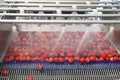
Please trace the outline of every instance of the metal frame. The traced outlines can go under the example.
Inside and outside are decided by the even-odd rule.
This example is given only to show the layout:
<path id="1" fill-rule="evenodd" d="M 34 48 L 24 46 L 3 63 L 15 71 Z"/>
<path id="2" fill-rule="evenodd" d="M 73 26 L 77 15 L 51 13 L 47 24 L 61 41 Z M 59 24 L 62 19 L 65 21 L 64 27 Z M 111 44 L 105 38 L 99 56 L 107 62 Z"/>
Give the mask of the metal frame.
<path id="1" fill-rule="evenodd" d="M 38 4 L 32 4 L 28 3 L 30 4 L 26 3 L 22 3 L 20 4 L 0 4 L 3 6 L 9 6 L 22 7 L 41 7 L 39 6 L 46 7 L 72 7 L 74 5 L 68 4 L 58 4 L 60 5 L 56 4 L 40 4 L 42 5 Z M 82 5 L 84 4 L 80 5 L 78 5 L 78 4 L 74 6 L 79 7 L 95 7 L 93 8 L 98 7 L 120 7 L 120 5 L 84 5 L 86 4 Z"/>
<path id="2" fill-rule="evenodd" d="M 70 15 L 66 14 L 34 14 L 30 13 L 32 14 L 24 13 L 26 14 L 20 13 L 0 13 L 0 16 L 10 16 L 23 17 L 120 17 L 120 14 L 101 14 L 103 15 L 97 14 L 68 14 Z"/>
<path id="3" fill-rule="evenodd" d="M 3 2 L 8 3 L 27 3 L 25 2 L 30 3 L 54 3 L 59 2 L 60 4 L 65 3 L 63 4 L 67 3 L 65 4 L 72 4 L 70 3 L 75 4 L 80 4 L 80 3 L 84 4 L 85 3 L 86 5 L 86 1 L 55 1 L 57 2 L 53 1 L 20 1 L 16 0 L 12 1 L 6 1 L 6 0 Z M 114 4 L 120 2 L 120 1 L 113 1 L 115 2 L 111 1 L 113 2 L 109 1 L 89 1 L 93 4 L 94 3 L 98 4 L 99 3 L 110 3 Z"/>
<path id="4" fill-rule="evenodd" d="M 120 9 L 118 9 L 116 8 L 119 8 L 120 6 L 118 3 L 120 3 L 120 1 L 109 2 L 105 1 L 102 2 L 98 1 L 86 1 L 88 2 L 84 1 L 55 1 L 57 2 L 53 1 L 19 1 L 15 0 L 13 1 L 6 1 L 2 4 L 1 4 L 3 7 L 0 8 L 0 11 L 8 11 L 8 12 L 4 13 L 5 12 L 1 13 L 0 12 L 0 16 L 9 16 L 14 17 L 12 16 L 17 17 L 88 17 L 86 18 L 91 17 L 97 18 L 100 17 L 104 17 L 115 18 L 116 19 L 111 20 L 63 20 L 65 19 L 61 20 L 36 20 L 38 19 L 32 20 L 29 18 L 29 20 L 25 20 L 24 18 L 19 20 L 13 19 L 10 20 L 6 19 L 2 19 L 1 17 L 0 23 L 38 23 L 53 24 L 51 23 L 55 24 L 60 23 L 60 24 L 65 23 L 77 23 L 75 24 L 84 23 L 91 23 L 102 24 L 100 23 L 107 24 L 120 24 L 120 20 L 118 19 L 117 21 L 116 18 L 117 18 L 120 17 L 120 13 L 119 15 Z M 92 12 L 95 14 L 62 14 L 62 12 Z M 28 14 L 29 13 L 24 13 L 24 11 L 42 11 L 43 13 L 43 14 L 36 14 L 32 13 Z M 53 14 L 44 14 L 44 10 L 45 11 L 47 11 L 56 12 Z M 97 14 L 100 12 L 114 12 L 116 13 L 104 14 Z M 94 10 L 96 9 L 91 9 L 88 7 L 92 7 L 96 8 L 97 12 L 98 13 L 94 13 Z M 19 13 L 9 13 L 9 10 L 10 11 L 19 11 Z M 102 7 L 111 7 L 111 9 L 101 9 L 99 8 L 104 8 Z M 61 10 L 61 7 L 70 7 L 73 9 L 62 8 Z M 81 8 L 83 9 L 78 9 L 78 7 L 86 7 L 85 9 Z M 107 4 L 105 5 L 98 5 L 100 4 Z M 4 6 L 8 6 L 7 8 L 4 8 Z M 51 9 L 47 8 L 49 7 L 53 7 Z M 20 13 L 21 9 L 23 13 Z M 115 7 L 116 9 L 114 9 Z M 52 4 L 49 4 L 50 3 Z M 98 8 L 100 9 L 97 9 Z"/>
<path id="5" fill-rule="evenodd" d="M 0 23 L 31 23 L 29 24 L 34 23 L 41 23 L 45 24 L 43 23 L 48 24 L 61 24 L 68 23 L 72 24 L 73 23 L 78 24 L 83 23 L 84 24 L 89 23 L 102 24 L 120 24 L 120 20 L 0 20 Z"/>
<path id="6" fill-rule="evenodd" d="M 24 11 L 57 11 L 58 9 L 53 9 L 55 8 L 50 9 L 46 9 L 42 8 L 44 9 L 38 8 L 22 8 Z M 93 12 L 93 9 L 59 9 L 61 11 L 78 11 L 83 12 L 81 11 L 88 12 Z M 100 12 L 120 12 L 120 9 L 97 9 L 99 13 Z M 5 11 L 10 10 L 8 11 L 13 10 L 19 11 L 21 8 L 0 8 L 0 11 Z"/>

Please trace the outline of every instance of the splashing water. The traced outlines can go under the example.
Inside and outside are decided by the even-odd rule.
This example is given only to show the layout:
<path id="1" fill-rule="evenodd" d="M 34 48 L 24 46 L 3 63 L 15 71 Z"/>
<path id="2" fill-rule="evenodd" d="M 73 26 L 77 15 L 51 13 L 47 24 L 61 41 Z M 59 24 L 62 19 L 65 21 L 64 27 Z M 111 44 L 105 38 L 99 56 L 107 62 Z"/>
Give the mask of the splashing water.
<path id="1" fill-rule="evenodd" d="M 89 26 L 86 26 L 86 29 L 84 34 L 82 38 L 79 42 L 78 49 L 77 47 L 76 53 L 80 51 L 78 50 L 82 51 L 80 50 L 86 50 L 90 48 L 87 46 L 91 45 L 95 45 L 94 49 L 93 47 L 92 50 L 96 50 L 98 45 L 98 47 L 102 45 L 99 43 L 97 43 L 99 41 L 103 39 L 100 39 L 100 37 L 99 33 L 101 32 L 104 33 L 106 31 L 104 25 L 100 24 L 93 24 Z M 96 35 L 99 36 L 99 37 L 95 37 Z M 95 43 L 96 42 L 93 41 L 98 41 Z M 90 53 L 92 53 L 91 51 Z M 83 26 L 83 25 L 82 24 L 82 26 Z M 85 28 L 85 25 L 84 26 Z M 90 51 L 90 50 L 89 49 L 89 51 Z"/>
<path id="2" fill-rule="evenodd" d="M 80 48 L 81 50 L 83 43 L 84 45 L 84 43 L 89 32 L 89 27 L 84 26 L 86 25 L 80 25 L 86 27 L 86 30 L 81 40 L 79 40 L 78 48 L 77 50 L 78 52 Z"/>
<path id="3" fill-rule="evenodd" d="M 110 28 L 109 32 L 105 33 L 107 34 L 104 36 L 108 38 L 111 45 L 116 49 L 119 54 L 120 54 L 120 52 L 116 45 L 114 44 L 112 40 L 113 40 L 113 36 L 114 26 L 110 26 Z"/>
<path id="4" fill-rule="evenodd" d="M 33 41 L 34 35 L 33 37 L 32 32 L 36 32 L 37 36 L 39 34 L 37 33 L 39 30 L 39 26 L 37 24 L 33 24 L 33 25 L 28 25 L 28 30 L 31 30 L 31 26 L 32 26 L 33 31 L 28 31 L 30 44 L 33 49 Z M 41 34 L 40 32 L 39 35 Z"/>
<path id="5" fill-rule="evenodd" d="M 55 41 L 55 43 L 53 47 L 53 53 L 57 47 L 58 46 L 60 41 L 63 37 L 64 32 L 65 34 L 66 27 L 64 25 L 61 29 L 59 36 Z"/>
<path id="6" fill-rule="evenodd" d="M 13 25 L 12 30 L 12 40 L 15 44 L 17 42 L 15 41 L 19 41 L 18 34 L 18 32 L 15 25 L 14 27 Z"/>
<path id="7" fill-rule="evenodd" d="M 61 61 L 63 62 L 65 59 L 70 63 L 75 62 L 82 58 L 91 58 L 94 53 L 94 58 L 95 56 L 97 59 L 96 61 L 100 59 L 99 57 L 98 59 L 97 54 L 100 57 L 104 52 L 109 53 L 117 53 L 113 46 L 111 45 L 108 37 L 113 33 L 113 30 L 111 30 L 107 33 L 103 33 L 106 31 L 104 26 L 100 24 L 93 24 L 89 26 L 83 25 L 67 25 L 67 26 L 57 25 L 57 27 L 54 25 L 45 25 L 39 26 L 39 29 L 41 28 L 40 32 L 36 32 L 40 30 L 37 29 L 38 25 L 37 26 L 34 24 L 29 24 L 25 25 L 20 25 L 22 28 L 22 26 L 25 27 L 21 30 L 24 30 L 18 33 L 20 33 L 18 37 L 20 38 L 20 42 L 21 44 L 16 43 L 10 46 L 9 50 L 11 51 L 16 58 L 16 54 L 18 58 L 20 56 L 24 57 L 24 59 L 23 60 L 19 59 L 21 60 L 16 59 L 16 61 L 21 62 L 21 61 L 30 62 L 40 62 L 38 61 L 45 62 L 53 62 L 53 59 L 60 58 Z M 13 33 L 17 33 L 17 30 L 13 28 Z M 70 60 L 66 59 L 69 57 L 70 57 Z M 8 51 L 7 54 L 10 54 Z M 77 53 L 77 49 L 79 50 Z M 27 61 L 25 59 L 29 59 Z M 12 36 L 15 37 L 15 36 L 16 35 Z M 76 61 L 73 60 L 76 59 Z M 68 26 L 68 28 L 66 27 Z M 42 35 L 41 33 L 42 31 Z M 15 38 L 14 40 L 16 40 Z M 109 55 L 108 53 L 107 55 Z M 82 28 L 83 27 L 85 28 Z M 25 57 L 24 56 L 25 54 Z M 58 64 L 58 61 L 57 62 Z"/>

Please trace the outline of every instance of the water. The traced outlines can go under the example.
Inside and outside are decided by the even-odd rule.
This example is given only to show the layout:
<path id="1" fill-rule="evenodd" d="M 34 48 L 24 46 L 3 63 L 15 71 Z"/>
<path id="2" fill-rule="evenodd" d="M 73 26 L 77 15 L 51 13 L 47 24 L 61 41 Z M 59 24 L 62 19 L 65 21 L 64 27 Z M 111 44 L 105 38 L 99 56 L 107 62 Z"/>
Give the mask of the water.
<path id="1" fill-rule="evenodd" d="M 114 37 L 113 33 L 114 35 L 113 30 L 114 32 L 114 27 L 112 26 L 110 26 L 110 28 L 109 32 L 107 32 L 105 37 L 107 37 L 108 38 L 111 45 L 116 49 L 119 54 L 120 54 L 120 51 L 119 50 L 112 40 L 113 40 L 113 35 Z"/>
<path id="2" fill-rule="evenodd" d="M 69 25 L 65 26 L 61 25 L 43 25 L 45 26 L 38 25 L 34 25 L 36 24 L 31 25 L 27 24 L 29 25 L 22 25 L 20 26 L 24 26 L 24 31 L 23 31 L 19 33 L 23 33 L 23 37 L 21 37 L 26 39 L 25 40 L 27 43 L 27 45 L 23 43 L 23 44 L 21 42 L 23 41 L 19 37 L 18 35 L 18 31 L 13 26 L 13 39 L 15 43 L 15 47 L 16 46 L 22 51 L 20 52 L 19 50 L 19 53 L 26 53 L 24 52 L 30 53 L 30 51 L 34 51 L 32 52 L 40 54 L 42 53 L 46 53 L 52 55 L 54 55 L 56 53 L 72 53 L 76 55 L 76 53 L 84 53 L 82 52 L 86 51 L 86 53 L 91 53 L 95 52 L 100 53 L 105 50 L 110 50 L 109 48 L 110 46 L 114 46 L 113 42 L 110 39 L 109 41 L 111 34 L 112 36 L 113 32 L 111 29 L 110 31 L 106 33 L 107 30 L 105 26 L 100 24 L 93 24 L 88 26 L 81 24 L 83 25 Z M 18 42 L 17 42 L 16 38 L 20 39 L 21 41 L 19 43 L 20 43 L 22 44 L 18 45 L 17 46 Z M 107 43 L 106 40 L 106 39 L 108 39 Z M 57 33 L 57 37 L 55 37 L 56 35 Z M 26 36 L 27 33 L 27 38 Z M 39 26 L 39 30 L 38 28 Z M 22 50 L 21 49 L 22 46 Z M 24 50 L 26 51 L 23 51 Z"/>
<path id="3" fill-rule="evenodd" d="M 84 44 L 87 37 L 89 33 L 89 27 L 86 27 L 86 30 L 82 38 L 79 42 L 77 51 L 79 51 L 79 49 L 81 49 L 83 45 Z"/>
<path id="4" fill-rule="evenodd" d="M 53 47 L 53 53 L 58 46 L 61 39 L 64 38 L 63 35 L 65 33 L 66 27 L 64 25 L 61 29 L 59 36 L 55 41 L 55 43 Z"/>
<path id="5" fill-rule="evenodd" d="M 28 39 L 30 47 L 33 48 L 33 37 L 35 36 L 32 36 L 31 31 L 28 31 Z M 30 30 L 30 26 L 28 26 L 28 30 Z M 34 25 L 31 26 L 36 27 L 36 25 L 32 26 Z"/>
<path id="6" fill-rule="evenodd" d="M 112 28 L 109 32 L 106 27 L 107 26 L 105 26 L 101 24 L 93 24 L 89 26 L 86 26 L 90 28 L 87 28 L 82 38 L 79 42 L 79 43 L 78 47 L 76 51 L 80 50 L 81 51 L 89 51 L 86 53 L 91 53 L 95 52 L 99 54 L 100 52 L 101 54 L 104 50 L 108 50 L 111 51 L 110 47 L 114 47 L 116 49 L 114 44 L 111 39 L 111 36 L 113 36 L 112 33 L 113 35 L 113 30 Z"/>
<path id="7" fill-rule="evenodd" d="M 18 27 L 14 26 L 12 28 L 12 40 L 15 44 L 17 40 L 18 43 L 19 41 L 19 40 L 17 28 Z"/>

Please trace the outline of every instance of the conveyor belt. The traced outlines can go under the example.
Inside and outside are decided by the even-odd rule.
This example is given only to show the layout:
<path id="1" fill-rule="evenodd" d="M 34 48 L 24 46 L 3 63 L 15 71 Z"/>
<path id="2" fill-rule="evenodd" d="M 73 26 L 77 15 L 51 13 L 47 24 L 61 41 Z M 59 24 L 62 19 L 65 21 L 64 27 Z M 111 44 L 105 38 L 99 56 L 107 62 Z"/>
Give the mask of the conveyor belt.
<path id="1" fill-rule="evenodd" d="M 87 65 L 88 64 L 84 65 L 80 65 L 79 63 L 70 64 L 68 63 L 61 64 L 63 65 L 59 64 L 43 63 L 9 63 L 3 64 L 4 69 L 5 68 L 8 68 L 9 70 L 9 75 L 5 78 L 9 77 L 9 80 L 25 80 L 30 76 L 34 78 L 36 80 L 44 79 L 45 80 L 81 80 L 79 79 L 88 80 L 97 80 L 95 79 L 100 80 L 119 80 L 120 78 L 120 72 L 119 74 L 120 68 L 120 64 L 118 63 L 108 63 L 104 62 L 106 63 L 94 63 Z M 40 71 L 36 69 L 37 64 L 38 65 L 41 64 L 45 66 L 43 71 Z"/>

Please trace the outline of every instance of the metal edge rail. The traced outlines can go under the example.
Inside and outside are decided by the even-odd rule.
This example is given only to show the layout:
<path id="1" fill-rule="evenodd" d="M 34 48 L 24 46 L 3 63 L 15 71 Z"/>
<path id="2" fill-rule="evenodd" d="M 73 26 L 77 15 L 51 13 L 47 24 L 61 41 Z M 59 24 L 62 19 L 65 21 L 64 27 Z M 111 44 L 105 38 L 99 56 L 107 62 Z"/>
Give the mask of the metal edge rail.
<path id="1" fill-rule="evenodd" d="M 26 16 L 31 17 L 35 17 L 33 16 L 38 17 L 120 17 L 120 14 L 101 14 L 103 15 L 97 14 L 69 14 L 71 15 L 65 14 L 34 14 L 30 13 L 32 14 L 24 13 L 26 14 L 16 13 L 0 13 L 0 16 L 10 16 L 23 17 L 28 17 Z"/>
<path id="2" fill-rule="evenodd" d="M 41 9 L 37 8 L 22 8 L 24 11 L 57 11 L 57 9 L 43 9 L 39 8 Z M 92 9 L 59 9 L 62 11 L 79 11 L 92 12 L 94 10 Z M 118 12 L 120 12 L 120 9 L 97 9 L 99 13 L 100 12 L 108 12 L 106 11 L 111 12 L 115 12 L 113 11 Z M 21 8 L 0 8 L 0 11 L 13 10 L 18 10 L 18 12 Z"/>
<path id="3" fill-rule="evenodd" d="M 2 62 L 6 54 L 8 48 L 11 42 L 12 35 L 11 31 L 8 37 L 7 43 L 5 45 L 4 51 L 2 52 L 3 54 L 0 58 L 0 62 Z"/>
<path id="4" fill-rule="evenodd" d="M 1 6 L 11 6 L 24 7 L 40 7 L 38 6 L 47 7 L 72 7 L 74 5 L 67 4 L 58 4 L 60 5 L 56 4 L 30 4 L 24 3 L 26 4 L 1 4 Z M 120 5 L 82 5 L 78 4 L 80 5 L 75 5 L 77 7 L 120 7 Z"/>
<path id="5" fill-rule="evenodd" d="M 48 24 L 58 24 L 71 23 L 69 24 L 76 23 L 81 24 L 81 23 L 85 24 L 88 23 L 93 24 L 91 23 L 98 24 L 120 24 L 120 20 L 98 20 L 100 21 L 96 20 L 7 20 L 3 19 L 5 20 L 0 20 L 0 23 L 41 23 L 45 24 L 43 23 Z"/>
<path id="6" fill-rule="evenodd" d="M 112 41 L 109 37 L 110 42 L 115 49 L 116 49 L 119 54 L 120 54 L 120 51 L 117 47 Z"/>
<path id="7" fill-rule="evenodd" d="M 120 1 L 90 1 L 88 2 L 95 3 L 119 3 Z M 86 3 L 86 1 L 58 1 L 59 3 L 79 3 L 77 4 L 82 3 Z M 40 3 L 38 2 L 43 3 L 55 3 L 55 1 L 26 1 L 29 3 Z M 21 3 L 25 3 L 25 1 L 12 0 L 12 1 L 5 0 L 4 2 L 14 2 Z M 57 1 L 56 1 L 56 2 L 57 2 Z"/>
<path id="8" fill-rule="evenodd" d="M 112 46 L 117 50 L 118 54 L 120 54 L 120 51 L 117 47 L 113 42 L 111 39 L 109 34 L 106 35 L 106 36 L 109 40 Z"/>

